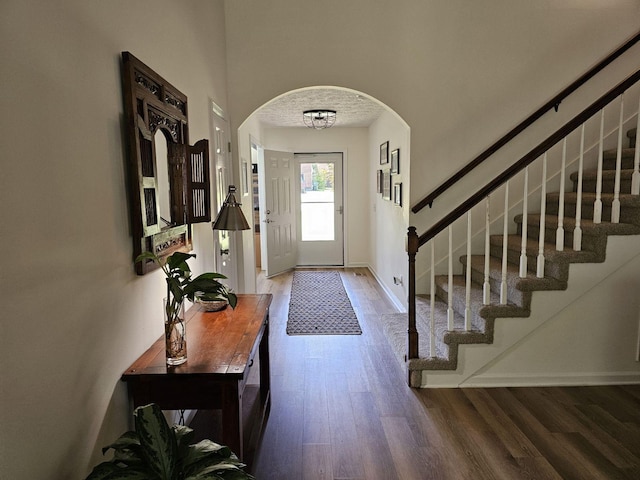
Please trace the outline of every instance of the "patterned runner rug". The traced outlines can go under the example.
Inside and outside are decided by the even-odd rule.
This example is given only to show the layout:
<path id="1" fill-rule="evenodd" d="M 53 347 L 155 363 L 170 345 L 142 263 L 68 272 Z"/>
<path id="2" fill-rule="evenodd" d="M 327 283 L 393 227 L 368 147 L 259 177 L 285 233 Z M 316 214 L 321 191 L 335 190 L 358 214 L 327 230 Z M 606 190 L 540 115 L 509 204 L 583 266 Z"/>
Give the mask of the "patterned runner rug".
<path id="1" fill-rule="evenodd" d="M 345 290 L 339 273 L 334 271 L 294 271 L 286 332 L 290 335 L 336 335 L 361 334 L 362 332 L 355 313 Z"/>

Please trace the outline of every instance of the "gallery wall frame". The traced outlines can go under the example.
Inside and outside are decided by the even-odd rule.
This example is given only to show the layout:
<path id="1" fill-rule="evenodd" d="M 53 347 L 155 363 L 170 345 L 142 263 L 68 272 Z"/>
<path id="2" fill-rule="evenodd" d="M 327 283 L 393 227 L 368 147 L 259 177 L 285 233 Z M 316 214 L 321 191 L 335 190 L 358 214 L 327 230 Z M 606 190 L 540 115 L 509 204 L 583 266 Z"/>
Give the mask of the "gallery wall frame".
<path id="1" fill-rule="evenodd" d="M 402 183 L 395 183 L 393 187 L 393 200 L 394 204 L 401 207 L 402 205 Z"/>
<path id="2" fill-rule="evenodd" d="M 390 169 L 392 174 L 399 174 L 400 172 L 400 163 L 399 165 L 400 157 L 400 149 L 396 149 L 391 152 L 391 165 Z"/>
<path id="3" fill-rule="evenodd" d="M 391 174 L 389 170 L 388 169 L 383 171 L 382 194 L 383 199 L 387 200 L 391 200 Z"/>
<path id="4" fill-rule="evenodd" d="M 384 165 L 389 163 L 389 141 L 386 141 L 380 145 L 380 165 Z"/>

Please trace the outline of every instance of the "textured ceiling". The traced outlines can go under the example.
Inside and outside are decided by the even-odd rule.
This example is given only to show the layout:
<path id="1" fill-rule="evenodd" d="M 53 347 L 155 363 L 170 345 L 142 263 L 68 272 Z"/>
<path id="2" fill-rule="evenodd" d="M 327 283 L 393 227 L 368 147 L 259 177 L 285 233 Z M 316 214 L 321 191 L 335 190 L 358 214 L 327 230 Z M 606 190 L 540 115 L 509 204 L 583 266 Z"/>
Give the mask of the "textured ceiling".
<path id="1" fill-rule="evenodd" d="M 334 88 L 313 88 L 293 92 L 279 97 L 256 112 L 258 119 L 267 127 L 300 127 L 307 128 L 303 122 L 303 111 L 313 109 L 324 108 L 337 111 L 336 122 L 333 128 L 340 127 L 367 127 L 380 116 L 384 110 L 383 106 L 367 97 L 356 92 Z"/>

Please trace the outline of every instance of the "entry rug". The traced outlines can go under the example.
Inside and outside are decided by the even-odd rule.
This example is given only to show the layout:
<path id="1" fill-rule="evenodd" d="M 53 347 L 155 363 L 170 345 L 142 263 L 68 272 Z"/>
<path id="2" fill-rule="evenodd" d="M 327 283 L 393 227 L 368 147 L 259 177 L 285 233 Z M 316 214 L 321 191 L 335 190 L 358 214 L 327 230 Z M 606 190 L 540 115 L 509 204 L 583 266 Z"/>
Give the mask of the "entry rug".
<path id="1" fill-rule="evenodd" d="M 355 313 L 345 290 L 339 273 L 334 271 L 294 271 L 289 309 L 289 314 L 286 331 L 288 335 L 356 335 L 362 332 Z"/>

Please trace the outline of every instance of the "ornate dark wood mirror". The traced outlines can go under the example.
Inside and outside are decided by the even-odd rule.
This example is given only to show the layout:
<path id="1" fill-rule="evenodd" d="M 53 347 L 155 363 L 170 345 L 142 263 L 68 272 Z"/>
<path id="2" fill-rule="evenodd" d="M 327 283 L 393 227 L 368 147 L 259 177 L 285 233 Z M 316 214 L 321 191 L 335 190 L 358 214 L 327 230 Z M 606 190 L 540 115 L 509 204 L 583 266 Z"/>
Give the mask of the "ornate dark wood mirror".
<path id="1" fill-rule="evenodd" d="M 122 52 L 123 67 L 122 71 L 126 122 L 125 131 L 128 153 L 130 210 L 132 226 L 134 260 L 141 252 L 150 251 L 163 258 L 178 250 L 191 251 L 191 224 L 211 221 L 208 140 L 201 140 L 191 147 L 188 136 L 187 97 L 129 52 Z M 154 262 L 140 262 L 136 264 L 137 274 L 143 274 L 157 267 Z"/>

